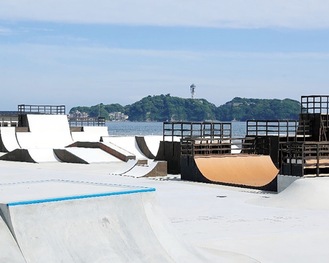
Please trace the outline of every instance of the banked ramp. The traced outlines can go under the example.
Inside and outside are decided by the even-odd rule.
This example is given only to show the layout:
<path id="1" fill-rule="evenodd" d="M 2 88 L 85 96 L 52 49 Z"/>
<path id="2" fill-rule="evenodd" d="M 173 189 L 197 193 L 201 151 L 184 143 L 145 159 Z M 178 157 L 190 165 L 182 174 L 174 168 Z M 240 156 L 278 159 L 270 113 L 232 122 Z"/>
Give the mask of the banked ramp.
<path id="1" fill-rule="evenodd" d="M 273 191 L 277 191 L 277 183 L 276 179 L 279 171 L 273 163 L 270 156 L 264 155 L 231 154 L 227 155 L 199 156 L 190 157 L 192 156 L 185 156 L 181 158 L 182 173 L 181 175 L 183 180 L 224 184 Z"/>
<path id="2" fill-rule="evenodd" d="M 4 240 L 6 247 L 0 247 L 0 251 L 9 246 L 13 246 L 12 251 L 8 251 L 7 255 L 13 254 L 18 260 L 9 262 L 24 262 L 19 260 L 18 247 L 27 263 L 62 262 L 162 262 L 210 262 L 206 255 L 201 255 L 198 250 L 189 246 L 178 238 L 155 203 L 154 188 L 148 188 L 83 182 L 79 182 L 59 180 L 46 180 L 44 181 L 32 181 L 18 183 L 22 192 L 7 196 L 7 202 L 0 204 L 1 213 L 7 226 L 12 234 L 12 238 L 8 237 Z M 10 191 L 10 185 L 1 185 L 3 191 Z M 13 238 L 17 241 L 17 247 L 12 243 Z M 2 233 L 7 230 L 1 230 Z"/>

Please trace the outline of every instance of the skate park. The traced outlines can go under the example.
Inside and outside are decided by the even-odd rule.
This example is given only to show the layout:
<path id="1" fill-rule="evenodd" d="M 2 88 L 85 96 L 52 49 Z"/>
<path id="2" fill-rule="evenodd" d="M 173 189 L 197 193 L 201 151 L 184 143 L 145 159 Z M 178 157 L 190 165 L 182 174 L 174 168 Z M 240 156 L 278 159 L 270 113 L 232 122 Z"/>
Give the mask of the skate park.
<path id="1" fill-rule="evenodd" d="M 112 138 L 104 131 L 105 127 L 73 128 L 68 125 L 66 114 L 61 117 L 27 116 L 28 125 L 24 127 L 9 126 L 16 134 L 1 130 L 2 148 L 8 147 L 7 151 L 2 151 L 0 164 L 2 168 L 1 189 L 1 227 L 3 248 L 1 263 L 10 258 L 15 262 L 75 262 L 106 262 L 110 260 L 117 262 L 181 262 L 187 260 L 193 262 L 290 262 L 294 260 L 307 263 L 312 257 L 321 262 L 327 238 L 328 195 L 326 190 L 329 182 L 326 176 L 325 123 L 321 123 L 317 115 L 324 116 L 323 112 L 312 112 L 315 98 L 325 109 L 327 102 L 324 97 L 306 97 L 309 115 L 301 114 L 303 126 L 284 121 L 250 121 L 247 125 L 247 137 L 242 141 L 231 137 L 229 125 L 221 123 L 164 123 L 164 136 L 144 137 Z M 57 123 L 53 131 L 38 128 L 38 118 L 45 118 Z M 283 192 L 277 190 L 278 177 L 294 178 Z M 318 145 L 318 153 L 312 149 L 308 151 L 306 156 L 300 156 L 299 144 L 303 147 Z M 309 119 L 317 122 L 322 130 L 314 136 L 316 124 L 307 123 Z M 151 173 L 157 165 L 154 159 L 158 162 L 159 171 Z M 317 246 L 310 246 L 309 242 L 317 242 Z M 213 169 L 220 172 L 214 177 Z M 45 132 L 50 136 L 41 138 Z M 261 145 L 253 149 L 250 145 Z M 288 244 L 299 244 L 293 247 Z M 61 125 L 60 131 L 55 130 Z"/>

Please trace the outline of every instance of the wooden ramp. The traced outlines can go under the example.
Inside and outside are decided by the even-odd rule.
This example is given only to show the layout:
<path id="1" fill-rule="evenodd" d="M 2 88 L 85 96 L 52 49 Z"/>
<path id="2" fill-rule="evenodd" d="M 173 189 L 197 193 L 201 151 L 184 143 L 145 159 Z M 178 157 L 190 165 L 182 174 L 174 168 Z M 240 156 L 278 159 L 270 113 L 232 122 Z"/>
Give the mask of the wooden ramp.
<path id="1" fill-rule="evenodd" d="M 276 179 L 279 171 L 273 163 L 269 155 L 257 155 L 231 154 L 229 155 L 199 156 L 182 158 L 182 179 L 194 181 L 215 183 L 239 186 L 265 190 L 276 191 L 277 186 Z"/>

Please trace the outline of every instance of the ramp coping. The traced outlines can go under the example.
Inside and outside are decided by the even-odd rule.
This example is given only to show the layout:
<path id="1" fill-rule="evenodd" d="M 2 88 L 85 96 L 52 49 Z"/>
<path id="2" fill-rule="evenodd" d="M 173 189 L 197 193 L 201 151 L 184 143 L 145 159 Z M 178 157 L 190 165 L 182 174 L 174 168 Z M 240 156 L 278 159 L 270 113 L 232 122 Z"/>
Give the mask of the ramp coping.
<path id="1" fill-rule="evenodd" d="M 66 180 L 56 179 L 49 180 L 25 181 L 20 182 L 0 184 L 1 185 L 7 185 L 20 184 L 33 183 L 54 182 L 75 183 L 79 183 L 95 185 L 106 186 L 114 186 L 118 187 L 131 188 L 127 190 L 112 191 L 110 192 L 96 193 L 77 195 L 58 197 L 31 200 L 23 201 L 18 201 L 10 202 L 6 204 L 8 207 L 26 205 L 30 205 L 43 203 L 54 202 L 67 201 L 72 200 L 92 198 L 96 198 L 108 196 L 112 196 L 132 194 L 152 192 L 156 192 L 156 189 L 151 187 L 145 187 L 133 186 L 114 184 L 106 183 L 102 183 L 83 181 Z"/>

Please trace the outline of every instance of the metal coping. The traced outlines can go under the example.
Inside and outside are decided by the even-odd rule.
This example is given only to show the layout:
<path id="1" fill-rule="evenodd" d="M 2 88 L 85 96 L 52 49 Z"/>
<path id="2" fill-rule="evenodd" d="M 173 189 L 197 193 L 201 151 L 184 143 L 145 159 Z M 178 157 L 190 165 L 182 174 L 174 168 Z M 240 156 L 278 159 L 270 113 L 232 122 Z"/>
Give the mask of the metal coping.
<path id="1" fill-rule="evenodd" d="M 66 201 L 84 199 L 93 198 L 97 198 L 109 196 L 114 196 L 140 193 L 155 192 L 156 190 L 155 188 L 145 187 L 139 187 L 139 189 L 128 190 L 112 192 L 99 193 L 82 195 L 69 196 L 52 198 L 38 199 L 35 200 L 21 201 L 7 203 L 7 207 L 26 205 L 30 205 L 44 203 L 55 202 Z M 46 180 L 44 181 L 32 181 L 20 182 L 23 183 L 48 182 L 54 181 L 59 182 L 68 182 L 81 183 L 99 185 L 117 186 L 128 187 L 134 187 L 135 189 L 135 186 L 130 186 L 111 184 L 104 183 L 84 182 L 79 181 L 61 180 Z"/>

